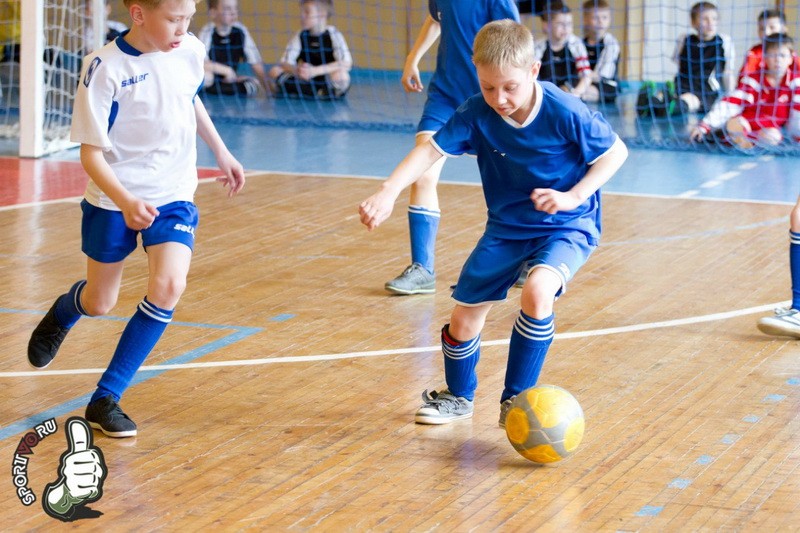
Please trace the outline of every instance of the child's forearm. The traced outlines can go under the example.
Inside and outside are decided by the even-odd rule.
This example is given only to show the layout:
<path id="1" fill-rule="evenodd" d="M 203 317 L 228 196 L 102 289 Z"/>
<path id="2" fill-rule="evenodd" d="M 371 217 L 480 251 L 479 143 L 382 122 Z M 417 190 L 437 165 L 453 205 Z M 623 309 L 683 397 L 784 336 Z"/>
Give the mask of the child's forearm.
<path id="1" fill-rule="evenodd" d="M 80 150 L 80 160 L 83 167 L 90 178 L 106 196 L 107 196 L 121 209 L 133 197 L 129 191 L 122 185 L 103 156 L 102 149 L 96 146 L 86 144 L 82 144 Z"/>
<path id="2" fill-rule="evenodd" d="M 417 65 L 426 52 L 430 49 L 433 44 L 439 37 L 441 33 L 441 25 L 433 19 L 429 14 L 425 20 L 419 34 L 406 59 L 406 63 L 412 62 L 412 64 Z"/>
<path id="3" fill-rule="evenodd" d="M 214 125 L 203 103 L 199 98 L 195 98 L 195 112 L 197 124 L 197 133 L 214 154 L 218 161 L 225 155 L 229 153 L 227 148 Z"/>
<path id="4" fill-rule="evenodd" d="M 617 138 L 613 146 L 591 166 L 583 178 L 571 189 L 571 193 L 577 196 L 581 201 L 581 203 L 587 199 L 605 184 L 617 171 L 622 165 L 627 158 L 628 154 L 627 147 L 621 139 Z"/>
<path id="5" fill-rule="evenodd" d="M 398 194 L 407 187 L 414 183 L 435 163 L 444 156 L 435 148 L 431 142 L 427 142 L 417 146 L 411 150 L 392 172 L 389 177 L 382 185 L 382 189 L 394 192 Z"/>

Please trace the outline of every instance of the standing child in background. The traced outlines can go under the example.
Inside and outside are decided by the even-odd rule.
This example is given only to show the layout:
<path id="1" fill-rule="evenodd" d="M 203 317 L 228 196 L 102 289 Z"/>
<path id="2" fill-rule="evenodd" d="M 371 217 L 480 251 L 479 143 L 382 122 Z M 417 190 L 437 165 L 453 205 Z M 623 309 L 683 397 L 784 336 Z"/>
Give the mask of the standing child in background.
<path id="1" fill-rule="evenodd" d="M 123 0 L 133 21 L 131 31 L 87 57 L 75 100 L 70 140 L 80 143 L 81 162 L 90 178 L 82 204 L 82 250 L 87 256 L 87 274 L 56 301 L 32 333 L 28 348 L 28 362 L 37 369 L 50 365 L 68 332 L 82 316 L 105 315 L 115 306 L 120 288 L 125 258 L 136 248 L 139 234 L 148 256 L 148 290 L 123 332 L 113 356 L 86 408 L 85 418 L 91 426 L 113 437 L 136 436 L 137 426 L 118 406 L 120 398 L 172 319 L 174 309 L 184 289 L 192 255 L 198 212 L 192 198 L 197 187 L 196 138 L 198 134 L 210 147 L 224 176 L 219 178 L 233 196 L 243 187 L 245 179 L 242 167 L 225 146 L 196 93 L 203 82 L 204 46 L 187 31 L 198 0 Z"/>
<path id="2" fill-rule="evenodd" d="M 580 98 L 584 97 L 587 91 L 592 85 L 592 74 L 586 48 L 582 40 L 573 33 L 573 23 L 572 14 L 568 6 L 554 2 L 547 11 L 542 14 L 543 29 L 546 37 L 535 42 L 535 58 L 542 63 L 538 79 L 545 81 L 550 81 L 564 90 Z"/>
<path id="3" fill-rule="evenodd" d="M 590 67 L 592 84 L 588 86 L 583 96 L 584 101 L 610 103 L 615 101 L 618 87 L 617 70 L 621 50 L 618 40 L 608 31 L 611 24 L 611 11 L 607 0 L 587 0 L 583 5 L 583 13 L 585 33 L 584 44 L 586 48 Z"/>
<path id="4" fill-rule="evenodd" d="M 746 76 L 749 76 L 766 68 L 763 61 L 763 42 L 766 37 L 775 34 L 786 34 L 787 30 L 785 16 L 782 10 L 778 9 L 765 9 L 760 12 L 758 18 L 758 32 L 759 42 L 748 50 L 745 60 L 739 72 L 739 80 Z M 795 53 L 793 69 L 800 71 L 800 59 Z"/>
<path id="5" fill-rule="evenodd" d="M 733 67 L 734 53 L 734 44 L 729 36 L 717 33 L 718 21 L 717 7 L 712 2 L 698 2 L 691 7 L 690 15 L 693 32 L 679 36 L 673 56 L 673 61 L 678 64 L 678 73 L 675 79 L 675 84 L 682 112 L 707 112 L 722 93 L 731 90 L 735 84 Z"/>
<path id="6" fill-rule="evenodd" d="M 787 336 L 800 338 L 800 195 L 790 214 L 790 230 L 789 234 L 790 240 L 790 272 L 792 299 L 790 307 L 776 309 L 773 316 L 760 318 L 757 324 L 758 329 L 764 333 L 771 335 Z"/>
<path id="7" fill-rule="evenodd" d="M 504 19 L 519 20 L 519 14 L 514 0 L 478 0 L 467 2 L 455 0 L 428 0 L 429 13 L 411 50 L 406 58 L 401 81 L 406 92 L 422 92 L 424 88 L 419 73 L 419 62 L 436 40 L 441 37 L 437 52 L 435 71 L 429 85 L 427 97 L 416 132 L 415 145 L 425 145 L 468 97 L 481 91 L 472 60 L 472 43 L 480 28 L 489 21 Z M 433 293 L 435 289 L 435 245 L 441 216 L 436 188 L 443 165 L 443 160 L 431 167 L 421 178 L 411 185 L 408 219 L 412 263 L 398 276 L 385 284 L 385 289 L 392 294 L 405 295 Z"/>
<path id="8" fill-rule="evenodd" d="M 262 59 L 258 49 L 246 27 L 238 21 L 238 0 L 208 0 L 210 22 L 200 30 L 198 37 L 205 46 L 208 52 L 204 67 L 205 71 L 204 86 L 206 92 L 211 94 L 251 96 L 258 94 L 261 87 L 267 89 L 268 81 Z M 256 78 L 238 74 L 238 68 L 243 63 L 249 64 Z"/>
<path id="9" fill-rule="evenodd" d="M 344 36 L 334 26 L 328 25 L 328 17 L 332 15 L 333 5 L 331 0 L 300 0 L 302 30 L 296 34 L 288 44 L 279 64 L 272 67 L 269 73 L 271 91 L 276 95 L 305 97 L 315 99 L 339 99 L 345 96 L 350 86 L 351 81 L 349 72 L 352 66 L 352 58 Z"/>
<path id="10" fill-rule="evenodd" d="M 552 84 L 536 82 L 540 64 L 533 56 L 533 38 L 528 28 L 509 20 L 491 22 L 478 32 L 474 45 L 474 59 L 482 93 L 469 98 L 429 141 L 414 148 L 385 181 L 378 192 L 359 204 L 361 221 L 371 231 L 389 217 L 399 193 L 443 157 L 476 152 L 488 211 L 485 232 L 464 265 L 452 297 L 457 301 L 449 323 L 443 327 L 441 335 L 447 389 L 423 393 L 424 404 L 416 413 L 415 421 L 424 424 L 442 424 L 472 416 L 481 340 L 480 334 L 492 305 L 505 299 L 523 263 L 531 266 L 521 297 L 521 309 L 511 334 L 504 390 L 501 395 L 500 426 L 504 426 L 507 411 L 515 395 L 536 383 L 555 331 L 553 310 L 554 302 L 597 245 L 600 234 L 600 187 L 617 171 L 627 157 L 626 147 L 602 116 Z"/>
<path id="11" fill-rule="evenodd" d="M 692 131 L 690 135 L 692 140 L 698 141 L 715 129 L 725 126 L 729 139 L 741 148 L 750 149 L 756 145 L 773 146 L 781 143 L 784 136 L 782 131 L 785 125 L 788 135 L 795 141 L 800 140 L 800 70 L 791 69 L 794 62 L 793 41 L 787 34 L 773 34 L 764 39 L 764 68 L 744 76 L 735 90 L 714 104 L 709 112 Z"/>
<path id="12" fill-rule="evenodd" d="M 124 31 L 128 29 L 126 25 L 118 21 L 110 20 L 111 8 L 110 0 L 104 0 L 104 6 L 105 34 L 104 43 L 109 43 L 121 35 Z M 94 34 L 92 22 L 93 20 L 93 0 L 85 0 L 85 5 L 84 12 L 85 16 L 84 27 L 84 40 L 86 53 L 91 53 L 94 49 Z"/>

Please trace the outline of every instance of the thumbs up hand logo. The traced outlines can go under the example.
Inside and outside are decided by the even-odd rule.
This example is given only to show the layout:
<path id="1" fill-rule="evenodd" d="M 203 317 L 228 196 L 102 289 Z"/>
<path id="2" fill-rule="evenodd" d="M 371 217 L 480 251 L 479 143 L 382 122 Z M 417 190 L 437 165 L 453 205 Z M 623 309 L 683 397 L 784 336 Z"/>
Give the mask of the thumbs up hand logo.
<path id="1" fill-rule="evenodd" d="M 93 434 L 86 421 L 78 417 L 73 417 L 67 420 L 66 431 L 68 450 L 63 453 L 60 459 L 58 480 L 46 486 L 42 503 L 45 511 L 49 515 L 65 521 L 71 521 L 76 510 L 89 503 L 99 500 L 102 495 L 102 485 L 108 471 L 101 450 L 93 446 Z"/>

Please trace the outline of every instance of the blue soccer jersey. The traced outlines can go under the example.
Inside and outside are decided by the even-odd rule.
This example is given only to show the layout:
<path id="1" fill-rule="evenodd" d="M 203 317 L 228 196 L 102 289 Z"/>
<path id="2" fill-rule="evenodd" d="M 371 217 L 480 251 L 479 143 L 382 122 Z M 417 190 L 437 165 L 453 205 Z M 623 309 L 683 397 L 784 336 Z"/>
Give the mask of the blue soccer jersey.
<path id="1" fill-rule="evenodd" d="M 441 25 L 440 41 L 437 52 L 436 69 L 429 85 L 429 94 L 437 93 L 436 97 L 448 100 L 454 110 L 468 98 L 480 91 L 475 67 L 472 61 L 472 48 L 474 39 L 478 32 L 485 24 L 494 20 L 510 19 L 519 22 L 519 15 L 515 0 L 429 0 L 429 10 L 431 17 Z"/>
<path id="2" fill-rule="evenodd" d="M 589 110 L 579 99 L 546 82 L 535 82 L 535 106 L 524 124 L 518 124 L 510 118 L 502 117 L 487 104 L 480 94 L 468 99 L 433 137 L 433 145 L 445 155 L 453 157 L 467 153 L 476 153 L 488 210 L 486 234 L 503 239 L 527 239 L 550 235 L 561 230 L 576 230 L 585 234 L 589 243 L 596 246 L 600 232 L 600 190 L 596 192 L 576 209 L 551 215 L 535 209 L 530 196 L 534 188 L 549 188 L 566 192 L 584 177 L 590 165 L 609 151 L 619 138 L 600 113 Z"/>

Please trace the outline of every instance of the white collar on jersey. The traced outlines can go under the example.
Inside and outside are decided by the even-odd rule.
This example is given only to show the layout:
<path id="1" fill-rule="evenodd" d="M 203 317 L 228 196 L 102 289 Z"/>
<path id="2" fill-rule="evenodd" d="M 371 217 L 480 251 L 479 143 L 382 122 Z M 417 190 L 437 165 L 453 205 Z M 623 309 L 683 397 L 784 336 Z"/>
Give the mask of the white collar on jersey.
<path id="1" fill-rule="evenodd" d="M 543 89 L 537 80 L 534 80 L 534 105 L 530 113 L 523 123 L 520 124 L 508 116 L 503 116 L 501 117 L 506 123 L 515 128 L 520 129 L 525 127 L 532 123 L 540 111 L 543 99 Z"/>

